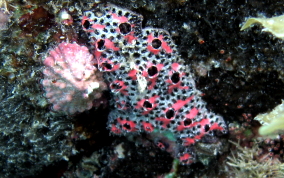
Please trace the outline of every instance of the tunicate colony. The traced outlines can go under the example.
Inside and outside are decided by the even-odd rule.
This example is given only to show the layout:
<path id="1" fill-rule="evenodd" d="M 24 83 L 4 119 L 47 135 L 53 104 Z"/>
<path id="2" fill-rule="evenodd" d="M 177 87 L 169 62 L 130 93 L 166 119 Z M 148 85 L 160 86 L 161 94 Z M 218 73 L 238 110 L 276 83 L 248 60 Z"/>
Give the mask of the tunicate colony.
<path id="1" fill-rule="evenodd" d="M 206 104 L 201 98 L 201 92 L 196 89 L 193 77 L 188 66 L 186 66 L 177 51 L 176 47 L 167 31 L 160 29 L 149 27 L 142 29 L 142 23 L 143 17 L 136 13 L 118 7 L 113 5 L 108 4 L 106 5 L 99 5 L 95 9 L 84 12 L 82 19 L 82 23 L 83 29 L 87 32 L 93 46 L 95 58 L 97 62 L 98 69 L 103 72 L 113 96 L 113 102 L 114 108 L 109 115 L 108 127 L 113 134 L 121 134 L 145 132 L 150 133 L 154 131 L 170 131 L 176 136 L 178 148 L 175 154 L 183 163 L 191 163 L 196 158 L 190 147 L 205 137 L 215 137 L 216 132 L 224 134 L 227 132 L 225 123 L 222 117 L 206 109 Z"/>

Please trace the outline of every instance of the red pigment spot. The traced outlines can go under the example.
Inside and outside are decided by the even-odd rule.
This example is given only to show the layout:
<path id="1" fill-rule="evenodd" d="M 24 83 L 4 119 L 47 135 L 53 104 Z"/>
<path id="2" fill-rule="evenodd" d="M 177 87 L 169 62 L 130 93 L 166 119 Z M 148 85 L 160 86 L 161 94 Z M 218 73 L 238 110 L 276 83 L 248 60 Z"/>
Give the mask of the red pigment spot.
<path id="1" fill-rule="evenodd" d="M 90 21 L 87 16 L 83 16 L 82 19 L 81 25 L 83 26 L 83 25 L 87 19 L 88 20 Z"/>
<path id="2" fill-rule="evenodd" d="M 157 54 L 161 51 L 161 48 L 165 50 L 168 53 L 172 53 L 172 49 L 171 49 L 169 45 L 168 47 L 167 41 L 166 43 L 163 39 L 163 35 L 161 35 L 157 38 L 160 40 L 162 44 L 161 43 L 161 47 L 160 49 L 156 49 L 152 47 L 152 42 L 155 38 L 151 33 L 149 36 L 148 34 L 148 38 L 147 40 L 148 44 L 147 49 L 151 52 L 156 55 Z"/>
<path id="3" fill-rule="evenodd" d="M 96 49 L 95 47 L 96 50 L 101 52 L 105 50 L 104 48 L 105 44 L 104 46 L 105 41 L 104 43 L 105 40 L 103 39 L 98 39 L 98 41 L 97 39 L 95 43 L 92 44 L 95 45 Z"/>
<path id="4" fill-rule="evenodd" d="M 82 18 L 82 22 L 85 22 L 85 20 L 89 19 L 88 18 L 87 16 L 83 16 Z M 82 23 L 82 24 L 83 24 L 84 23 Z"/>
<path id="5" fill-rule="evenodd" d="M 174 120 L 176 114 L 175 112 L 177 112 L 172 109 L 174 108 L 166 108 L 168 109 L 164 110 L 164 112 L 166 116 L 167 117 L 160 117 L 156 118 L 157 121 L 161 121 L 163 123 L 162 127 L 166 129 L 167 129 L 167 125 L 169 125 L 172 120 Z M 168 117 L 167 114 L 169 112 L 170 112 L 170 114 Z M 174 113 L 171 113 L 173 111 Z M 171 115 L 173 114 L 173 116 Z M 168 118 L 169 117 L 171 118 Z"/>
<path id="6" fill-rule="evenodd" d="M 205 126 L 205 125 L 210 123 L 210 120 L 208 119 L 203 119 L 199 122 L 198 122 L 201 126 Z"/>
<path id="7" fill-rule="evenodd" d="M 182 162 L 186 162 L 190 160 L 189 159 L 191 158 L 191 155 L 187 153 L 183 154 L 185 155 L 180 156 L 179 160 Z"/>
<path id="8" fill-rule="evenodd" d="M 120 30 L 119 27 L 115 29 L 118 34 L 120 34 Z"/>
<path id="9" fill-rule="evenodd" d="M 153 78 L 149 79 L 151 81 L 151 83 L 148 87 L 149 90 L 152 90 L 156 84 L 156 82 L 157 78 Z"/>
<path id="10" fill-rule="evenodd" d="M 159 38 L 162 42 L 162 48 L 168 53 L 172 53 L 172 50 L 171 47 L 167 44 L 168 43 L 163 40 L 163 36 L 161 35 L 160 34 Z"/>
<path id="11" fill-rule="evenodd" d="M 195 138 L 194 136 L 195 140 L 200 140 L 206 133 L 204 127 L 205 124 L 201 126 L 203 127 L 200 128 L 200 134 L 195 136 Z M 208 122 L 205 122 L 209 124 L 209 119 Z M 204 118 L 203 120 L 205 120 Z"/>
<path id="12" fill-rule="evenodd" d="M 195 139 L 191 138 L 187 138 L 183 139 L 183 144 L 184 146 L 188 146 L 195 143 Z"/>
<path id="13" fill-rule="evenodd" d="M 193 127 L 193 124 L 195 125 L 195 123 L 191 124 L 190 124 L 186 126 L 185 125 L 183 120 L 181 123 L 177 128 L 178 131 L 181 131 L 187 128 L 189 128 Z"/>
<path id="14" fill-rule="evenodd" d="M 186 73 L 181 73 L 178 71 L 180 67 L 181 66 L 177 63 L 173 63 L 172 66 L 172 71 L 169 71 L 169 73 L 170 79 L 166 80 L 167 83 L 169 83 L 168 92 L 168 93 L 172 93 L 173 89 L 176 88 L 180 89 L 184 89 L 186 90 L 190 88 L 188 86 L 184 86 L 184 87 L 180 85 L 182 84 L 181 81 L 182 76 L 186 75 L 184 74 Z M 172 82 L 171 78 L 174 73 L 179 73 L 179 81 L 177 83 L 173 83 L 173 80 Z"/>
<path id="15" fill-rule="evenodd" d="M 161 72 L 161 69 L 165 66 L 162 64 L 157 64 L 156 66 L 159 72 L 160 70 Z"/>
<path id="16" fill-rule="evenodd" d="M 177 71 L 179 70 L 180 66 L 181 65 L 177 63 L 173 63 L 171 67 L 172 67 L 172 70 Z"/>
<path id="17" fill-rule="evenodd" d="M 173 89 L 176 88 L 181 89 L 185 89 L 186 90 L 190 88 L 188 86 L 182 87 L 181 85 L 181 81 L 175 84 L 170 85 L 168 89 L 168 93 L 172 93 Z M 171 80 L 168 80 L 165 82 L 170 83 L 171 83 Z"/>
<path id="18" fill-rule="evenodd" d="M 170 110 L 170 109 L 174 109 L 175 112 L 179 112 L 177 111 L 182 108 L 185 105 L 192 100 L 194 96 L 192 96 L 190 97 L 185 100 L 179 100 L 175 103 L 173 104 L 171 108 L 166 108 L 168 109 L 164 110 L 164 113 L 168 113 L 166 112 Z M 160 117 L 156 118 L 157 121 L 162 121 L 163 123 L 162 127 L 167 128 L 167 126 L 173 119 L 174 121 L 174 116 L 170 118 Z M 187 127 L 192 127 L 192 125 L 186 126 L 185 127 L 184 122 L 183 120 L 182 124 L 177 127 L 177 130 L 180 131 Z"/>
<path id="19" fill-rule="evenodd" d="M 118 51 L 120 49 L 117 47 L 115 47 L 114 43 L 110 40 L 109 39 L 105 39 L 104 42 L 104 44 L 107 49 L 111 49 L 115 51 Z"/>
<path id="20" fill-rule="evenodd" d="M 131 32 L 127 35 L 124 36 L 124 37 L 127 41 L 127 42 L 131 44 L 134 42 L 132 41 L 138 38 L 134 36 L 134 32 L 133 31 Z"/>
<path id="21" fill-rule="evenodd" d="M 118 123 L 120 123 L 121 124 L 123 129 L 130 132 L 134 132 L 138 129 L 135 128 L 136 124 L 132 121 L 122 120 L 121 118 L 117 118 Z"/>
<path id="22" fill-rule="evenodd" d="M 209 124 L 209 119 L 203 119 L 199 122 L 194 123 L 191 127 L 196 125 L 199 124 L 201 125 L 200 131 L 199 129 L 200 134 L 195 136 L 194 138 L 184 138 L 183 141 L 184 141 L 183 144 L 184 146 L 188 146 L 192 144 L 197 140 L 200 140 L 206 133 L 204 127 L 207 124 Z M 187 127 L 186 125 L 185 127 Z"/>
<path id="23" fill-rule="evenodd" d="M 154 126 L 150 123 L 144 122 L 143 120 L 142 124 L 145 131 L 149 132 L 153 132 L 154 128 Z"/>
<path id="24" fill-rule="evenodd" d="M 142 76 L 147 77 L 148 75 L 147 71 L 145 70 L 143 71 L 142 72 Z"/>
<path id="25" fill-rule="evenodd" d="M 204 127 L 202 126 L 199 131 L 200 131 L 200 134 L 195 136 L 195 138 L 194 136 L 195 140 L 200 140 L 206 133 Z M 209 122 L 208 121 L 208 123 L 209 123 Z"/>
<path id="26" fill-rule="evenodd" d="M 103 72 L 109 72 L 114 71 L 119 69 L 120 65 L 118 64 L 114 65 L 113 61 L 110 60 L 106 58 L 101 58 L 97 60 L 98 62 L 98 69 Z"/>
<path id="27" fill-rule="evenodd" d="M 200 140 L 205 134 L 203 130 L 199 135 L 197 135 L 194 137 L 196 140 Z M 204 129 L 200 129 L 202 130 Z"/>
<path id="28" fill-rule="evenodd" d="M 154 39 L 155 39 L 153 35 L 151 33 L 149 36 L 148 34 L 148 39 L 147 40 L 148 44 L 151 44 Z"/>
<path id="29" fill-rule="evenodd" d="M 142 73 L 142 75 L 148 79 L 148 81 L 152 82 L 151 83 L 148 87 L 149 90 L 152 90 L 156 84 L 157 76 L 158 78 L 159 73 L 163 67 L 164 66 L 163 64 L 159 64 L 155 65 L 153 63 L 149 62 L 147 63 L 147 67 Z M 149 68 L 151 68 L 152 67 L 156 67 L 157 69 L 157 73 L 155 75 L 151 76 L 149 76 L 148 72 Z"/>
<path id="30" fill-rule="evenodd" d="M 184 100 L 179 100 L 175 103 L 174 103 L 172 107 L 177 111 L 178 110 L 188 103 L 192 100 L 194 96 L 192 96 L 190 97 L 183 101 Z"/>
<path id="31" fill-rule="evenodd" d="M 127 110 L 130 108 L 127 106 L 125 101 L 119 101 L 117 98 L 116 102 L 117 108 L 121 110 Z"/>
<path id="32" fill-rule="evenodd" d="M 162 127 L 166 129 L 168 124 L 172 121 L 171 120 L 175 119 L 174 118 L 174 117 L 171 119 L 168 119 L 163 117 L 159 117 L 155 119 L 155 120 L 163 122 L 163 123 Z"/>
<path id="33" fill-rule="evenodd" d="M 133 69 L 128 72 L 128 76 L 132 78 L 132 80 L 137 80 L 137 76 L 136 75 L 137 71 L 134 69 Z"/>
<path id="34" fill-rule="evenodd" d="M 153 63 L 149 62 L 148 62 L 146 67 L 147 69 L 142 72 L 142 75 L 145 77 L 153 78 L 157 77 L 159 73 L 162 69 L 164 66 L 163 64 L 159 64 L 155 65 Z M 149 76 L 148 73 L 149 72 L 147 70 L 152 67 L 156 67 L 158 72 L 154 75 L 153 76 Z"/>
<path id="35" fill-rule="evenodd" d="M 214 123 L 210 128 L 210 130 L 220 130 L 220 131 L 224 130 L 224 128 L 219 126 L 218 123 Z"/>
<path id="36" fill-rule="evenodd" d="M 185 128 L 189 128 L 193 126 L 191 124 L 186 126 L 184 124 L 184 120 L 177 128 L 178 131 L 181 131 L 185 129 Z"/>
<path id="37" fill-rule="evenodd" d="M 162 142 L 157 142 L 157 146 L 162 150 L 165 150 L 166 147 L 165 146 Z"/>
<path id="38" fill-rule="evenodd" d="M 156 55 L 157 54 L 160 52 L 160 49 L 156 49 L 152 47 L 152 41 L 155 39 L 153 35 L 151 34 L 149 35 L 148 36 L 148 40 L 147 38 L 148 46 L 147 47 L 148 51 L 149 51 Z"/>
<path id="39" fill-rule="evenodd" d="M 124 82 L 119 80 L 116 80 L 114 81 L 110 84 L 110 88 L 115 94 L 115 92 L 119 92 L 125 95 L 128 95 L 127 90 L 126 91 L 127 87 Z"/>
<path id="40" fill-rule="evenodd" d="M 105 25 L 97 24 L 93 24 L 92 27 L 93 29 L 97 29 L 101 30 L 105 28 Z"/>
<path id="41" fill-rule="evenodd" d="M 198 39 L 199 44 L 204 44 L 206 42 L 202 39 Z"/>
<path id="42" fill-rule="evenodd" d="M 148 45 L 147 48 L 147 50 L 151 52 L 156 55 L 160 52 L 160 49 L 156 49 L 154 48 L 150 45 Z"/>
<path id="43" fill-rule="evenodd" d="M 184 138 L 183 141 L 183 145 L 185 146 L 189 146 L 195 143 L 195 141 L 200 139 L 202 137 L 200 136 L 196 136 L 193 138 Z"/>
<path id="44" fill-rule="evenodd" d="M 116 134 L 121 134 L 121 130 L 120 129 L 115 126 L 117 125 L 112 124 L 111 131 L 112 132 Z"/>
<path id="45" fill-rule="evenodd" d="M 194 107 L 195 108 L 191 109 L 191 111 L 184 117 L 191 119 L 193 119 L 195 116 L 196 118 L 196 116 L 198 113 L 198 109 Z"/>
<path id="46" fill-rule="evenodd" d="M 177 128 L 178 131 L 181 131 L 187 128 L 190 128 L 195 126 L 199 124 L 202 126 L 206 126 L 204 125 L 209 124 L 209 119 L 203 119 L 199 122 L 195 122 L 191 124 L 187 125 L 186 126 L 184 122 L 187 120 L 182 121 L 181 123 Z"/>
<path id="47" fill-rule="evenodd" d="M 155 100 L 160 96 L 156 95 L 148 99 L 143 99 L 137 102 L 137 105 L 134 107 L 137 109 L 142 109 L 143 107 L 144 111 L 142 114 L 145 115 L 147 114 L 156 107 L 157 107 L 157 104 L 155 104 Z M 145 102 L 149 103 L 149 104 L 153 106 L 149 107 L 145 106 Z"/>
<path id="48" fill-rule="evenodd" d="M 102 52 L 98 51 L 99 50 L 95 50 L 94 55 L 96 59 L 100 59 Z"/>
<path id="49" fill-rule="evenodd" d="M 128 18 L 124 16 L 119 17 L 117 14 L 113 13 L 112 14 L 112 18 L 120 22 L 120 23 L 124 23 L 128 21 Z"/>
<path id="50" fill-rule="evenodd" d="M 87 32 L 94 32 L 94 30 L 92 29 L 87 29 L 84 27 L 84 23 L 87 21 L 91 22 L 93 21 L 86 16 L 83 16 L 81 23 L 81 25 L 82 25 L 84 30 Z"/>

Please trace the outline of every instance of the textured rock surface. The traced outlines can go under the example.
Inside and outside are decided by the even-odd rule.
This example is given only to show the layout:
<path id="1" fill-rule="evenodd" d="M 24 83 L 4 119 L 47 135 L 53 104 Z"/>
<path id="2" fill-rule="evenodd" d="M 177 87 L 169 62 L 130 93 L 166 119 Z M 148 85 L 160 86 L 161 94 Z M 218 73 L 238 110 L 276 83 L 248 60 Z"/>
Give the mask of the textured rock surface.
<path id="1" fill-rule="evenodd" d="M 72 154 L 72 146 L 69 142 L 68 137 L 73 126 L 72 126 L 69 118 L 55 116 L 51 113 L 48 112 L 38 104 L 47 102 L 41 96 L 39 88 L 34 86 L 35 78 L 28 79 L 35 69 L 34 68 L 18 74 L 18 78 L 23 78 L 22 83 L 16 82 L 8 83 L 2 76 L 0 79 L 1 84 L 0 93 L 1 104 L 0 107 L 1 120 L 0 125 L 1 134 L 0 141 L 0 163 L 1 170 L 0 177 L 23 177 L 33 175 L 41 171 L 42 167 L 46 166 L 53 162 L 66 159 Z M 1 61 L 2 64 L 6 62 Z"/>

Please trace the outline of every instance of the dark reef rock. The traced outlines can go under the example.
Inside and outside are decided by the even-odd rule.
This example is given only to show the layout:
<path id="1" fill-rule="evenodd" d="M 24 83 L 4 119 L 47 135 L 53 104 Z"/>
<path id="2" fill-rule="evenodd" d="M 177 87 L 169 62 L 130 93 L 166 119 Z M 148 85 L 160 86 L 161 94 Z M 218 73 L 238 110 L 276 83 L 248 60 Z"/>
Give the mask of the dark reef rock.
<path id="1" fill-rule="evenodd" d="M 20 17 L 19 21 L 19 25 L 21 29 L 21 30 L 27 34 L 33 34 L 31 35 L 36 36 L 41 32 L 43 32 L 50 28 L 54 23 L 54 15 L 49 13 L 49 12 L 42 7 L 39 7 L 35 9 L 30 13 L 25 14 Z"/>
<path id="2" fill-rule="evenodd" d="M 98 126 L 106 126 L 105 114 L 99 125 L 95 122 L 90 122 L 90 118 L 98 118 L 97 113 L 92 111 L 72 118 L 51 113 L 41 91 L 39 81 L 41 77 L 40 70 L 42 57 L 54 44 L 67 40 L 74 41 L 92 48 L 80 24 L 82 12 L 98 5 L 91 0 L 78 1 L 42 1 L 32 0 L 18 1 L 6 0 L 10 15 L 5 27 L 0 33 L 0 153 L 0 177 L 34 177 L 46 167 L 41 175 L 53 171 L 55 176 L 60 170 L 53 168 L 62 163 L 66 167 L 66 161 L 70 156 L 75 147 L 81 152 L 74 162 L 75 167 L 80 168 L 87 157 L 80 162 L 83 155 L 91 155 L 94 150 L 100 150 L 93 153 L 100 160 L 95 163 L 100 170 L 91 168 L 87 175 L 97 174 L 112 177 L 123 177 L 127 175 L 145 175 L 149 177 L 165 173 L 171 169 L 172 157 L 167 153 L 155 148 L 148 149 L 138 146 L 122 138 L 108 136 L 106 129 L 102 135 L 96 133 Z M 270 33 L 262 32 L 262 27 L 258 25 L 243 31 L 239 30 L 248 17 L 271 17 L 281 15 L 284 11 L 283 0 L 237 0 L 194 1 L 184 0 L 162 0 L 158 1 L 146 0 L 102 0 L 101 3 L 111 3 L 134 11 L 144 16 L 143 27 L 148 26 L 166 29 L 171 34 L 179 52 L 196 75 L 197 87 L 204 92 L 203 99 L 207 101 L 207 108 L 223 116 L 228 124 L 237 120 L 245 114 L 250 114 L 254 116 L 262 112 L 267 112 L 280 103 L 283 98 L 284 60 L 284 41 L 275 37 Z M 177 173 L 180 177 L 197 176 L 213 176 L 210 171 L 214 168 L 217 175 L 219 160 L 216 159 L 206 165 L 199 162 L 192 165 L 190 170 L 188 166 L 179 167 Z M 131 154 L 123 159 L 114 161 L 111 173 L 107 165 L 114 154 L 111 145 L 122 143 Z M 68 26 L 56 22 L 60 11 L 67 7 L 75 22 Z M 74 132 L 86 137 L 87 141 L 73 140 Z M 150 153 L 156 154 L 152 162 Z M 144 167 L 138 167 L 140 161 Z M 133 165 L 137 166 L 137 170 L 133 169 Z M 249 126 L 254 128 L 254 123 Z M 77 119 L 72 123 L 72 119 Z"/>

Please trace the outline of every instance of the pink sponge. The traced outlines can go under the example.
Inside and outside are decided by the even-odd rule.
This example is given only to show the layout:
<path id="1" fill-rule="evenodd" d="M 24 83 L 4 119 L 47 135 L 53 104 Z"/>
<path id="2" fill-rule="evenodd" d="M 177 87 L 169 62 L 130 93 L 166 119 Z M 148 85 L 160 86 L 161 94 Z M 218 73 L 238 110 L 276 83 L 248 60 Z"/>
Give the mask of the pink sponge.
<path id="1" fill-rule="evenodd" d="M 42 63 L 46 66 L 43 71 L 44 77 L 42 84 L 44 87 L 48 101 L 53 104 L 53 111 L 61 111 L 67 114 L 73 114 L 76 112 L 82 112 L 91 109 L 93 105 L 92 102 L 95 99 L 99 98 L 101 96 L 101 92 L 107 88 L 106 84 L 103 81 L 102 75 L 97 69 L 94 65 L 95 61 L 92 54 L 88 51 L 87 47 L 79 45 L 75 43 L 67 43 L 63 42 L 58 45 L 55 49 L 49 52 L 49 56 L 44 59 Z"/>

